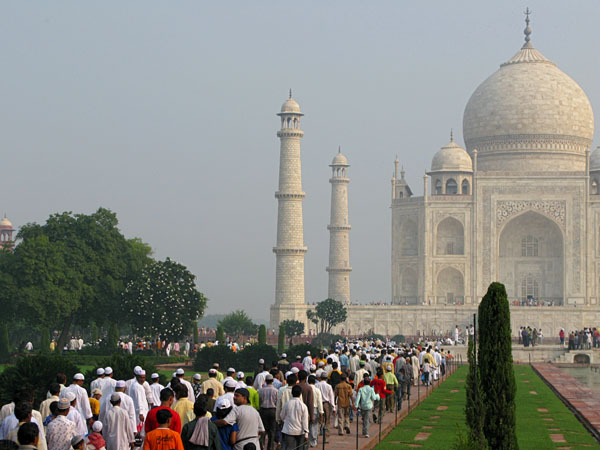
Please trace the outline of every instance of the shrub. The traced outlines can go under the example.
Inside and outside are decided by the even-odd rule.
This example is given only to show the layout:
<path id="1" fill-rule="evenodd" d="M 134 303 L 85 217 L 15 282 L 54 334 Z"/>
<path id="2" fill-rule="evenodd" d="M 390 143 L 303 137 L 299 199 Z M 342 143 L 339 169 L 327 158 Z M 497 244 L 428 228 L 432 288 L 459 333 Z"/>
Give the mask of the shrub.
<path id="1" fill-rule="evenodd" d="M 343 341 L 345 339 L 341 335 L 331 334 L 322 333 L 312 339 L 312 345 L 321 349 L 324 348 L 330 348 L 335 342 L 339 340 Z"/>
<path id="2" fill-rule="evenodd" d="M 307 351 L 310 351 L 312 356 L 318 355 L 321 349 L 317 347 L 312 344 L 299 344 L 289 348 L 287 352 L 288 356 L 288 361 L 293 362 L 298 355 L 304 357 Z"/>
<path id="3" fill-rule="evenodd" d="M 106 344 L 109 350 L 110 354 L 111 354 L 117 350 L 117 347 L 119 339 L 119 331 L 118 327 L 116 323 L 112 323 L 110 326 L 106 342 Z"/>
<path id="4" fill-rule="evenodd" d="M 46 398 L 46 394 L 50 384 L 55 381 L 57 373 L 65 373 L 68 381 L 72 379 L 73 375 L 79 371 L 76 365 L 72 363 L 69 359 L 58 356 L 53 356 L 42 355 L 33 357 L 22 357 L 17 359 L 15 366 L 7 367 L 0 376 L 0 401 L 3 403 L 10 403 L 15 392 L 23 387 L 28 387 L 34 390 L 34 405 L 37 405 Z"/>
<path id="5" fill-rule="evenodd" d="M 237 365 L 232 366 L 238 370 L 249 371 L 254 371 L 257 367 L 259 359 L 264 359 L 266 364 L 269 365 L 278 359 L 278 356 L 275 348 L 269 345 L 261 344 L 257 344 L 245 347 L 245 348 L 237 354 Z"/>
<path id="6" fill-rule="evenodd" d="M 197 353 L 194 364 L 194 369 L 198 371 L 207 371 L 212 367 L 213 363 L 218 362 L 221 366 L 226 368 L 231 367 L 236 367 L 237 358 L 237 354 L 232 351 L 225 345 L 216 345 L 218 346 L 206 347 L 204 348 Z"/>
<path id="7" fill-rule="evenodd" d="M 391 340 L 397 343 L 405 343 L 406 340 L 404 335 L 400 334 L 399 334 L 392 337 Z"/>

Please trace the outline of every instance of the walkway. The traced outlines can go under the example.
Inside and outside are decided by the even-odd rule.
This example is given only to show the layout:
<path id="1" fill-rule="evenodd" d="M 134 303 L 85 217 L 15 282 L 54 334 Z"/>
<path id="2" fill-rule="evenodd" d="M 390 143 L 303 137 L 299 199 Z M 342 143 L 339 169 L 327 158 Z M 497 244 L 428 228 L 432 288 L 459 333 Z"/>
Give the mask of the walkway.
<path id="1" fill-rule="evenodd" d="M 346 434 L 340 437 L 337 433 L 337 429 L 332 429 L 324 448 L 321 435 L 316 449 L 337 450 L 351 450 L 355 449 L 364 450 L 369 450 L 374 448 L 379 442 L 379 424 L 372 424 L 369 429 L 369 438 L 362 437 L 362 420 L 358 427 L 358 446 L 357 443 L 357 426 L 355 417 L 354 422 L 350 424 L 351 434 Z M 396 425 L 408 415 L 409 409 L 408 401 L 406 399 L 402 404 L 402 409 L 397 413 L 386 413 L 381 424 L 381 440 L 394 429 Z M 435 382 L 433 386 L 427 387 L 422 385 L 418 387 L 414 386 L 411 387 L 410 412 L 435 390 L 441 381 L 442 383 L 446 378 L 446 376 Z"/>
<path id="2" fill-rule="evenodd" d="M 593 390 L 585 386 L 572 377 L 551 364 L 534 364 L 533 367 L 540 375 L 569 407 L 577 413 L 579 419 L 597 439 L 600 437 L 600 394 Z"/>

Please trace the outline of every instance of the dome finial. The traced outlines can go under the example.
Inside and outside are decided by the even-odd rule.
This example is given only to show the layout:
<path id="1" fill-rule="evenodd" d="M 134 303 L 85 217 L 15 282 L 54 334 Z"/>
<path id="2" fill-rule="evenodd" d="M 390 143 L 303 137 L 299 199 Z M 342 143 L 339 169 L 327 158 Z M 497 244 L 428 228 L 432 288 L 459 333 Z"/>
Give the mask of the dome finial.
<path id="1" fill-rule="evenodd" d="M 291 100 L 292 96 L 292 90 L 290 87 L 289 92 L 289 97 Z"/>
<path id="2" fill-rule="evenodd" d="M 341 145 L 338 145 L 338 154 L 342 153 L 341 152 Z"/>
<path id="3" fill-rule="evenodd" d="M 532 15 L 532 11 L 527 7 L 525 12 L 524 13 L 526 16 L 525 23 L 526 21 L 526 27 L 524 30 L 525 38 L 525 42 L 524 47 L 529 47 L 531 46 L 530 41 L 530 36 L 532 32 L 532 31 L 529 25 L 530 23 L 530 19 L 529 17 L 531 13 Z"/>
<path id="4" fill-rule="evenodd" d="M 450 136 L 450 142 L 453 142 L 453 130 L 451 127 Z"/>

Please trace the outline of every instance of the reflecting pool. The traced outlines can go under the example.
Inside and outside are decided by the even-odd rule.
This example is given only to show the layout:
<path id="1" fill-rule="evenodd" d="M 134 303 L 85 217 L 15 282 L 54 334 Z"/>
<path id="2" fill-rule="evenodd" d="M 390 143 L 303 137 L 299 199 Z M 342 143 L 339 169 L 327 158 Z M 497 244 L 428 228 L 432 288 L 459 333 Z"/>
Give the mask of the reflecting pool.
<path id="1" fill-rule="evenodd" d="M 568 374 L 583 384 L 600 393 L 600 368 L 597 367 L 582 366 L 578 367 L 559 367 L 560 370 Z"/>

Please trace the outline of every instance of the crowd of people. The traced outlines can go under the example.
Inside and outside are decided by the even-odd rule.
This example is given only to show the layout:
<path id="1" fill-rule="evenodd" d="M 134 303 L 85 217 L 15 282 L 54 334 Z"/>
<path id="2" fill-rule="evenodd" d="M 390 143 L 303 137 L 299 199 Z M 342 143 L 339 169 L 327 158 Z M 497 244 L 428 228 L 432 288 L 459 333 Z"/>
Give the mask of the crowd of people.
<path id="1" fill-rule="evenodd" d="M 445 374 L 447 365 L 452 356 L 435 345 L 409 346 L 380 342 L 345 341 L 315 355 L 297 355 L 290 361 L 285 353 L 269 364 L 260 358 L 253 376 L 231 368 L 222 371 L 218 362 L 214 363 L 205 380 L 198 373 L 186 381 L 184 370 L 178 369 L 166 385 L 161 385 L 159 374 L 153 373 L 146 381 L 146 372 L 140 367 L 135 367 L 129 380 L 116 380 L 110 367 L 98 368 L 87 392 L 83 373 L 76 373 L 68 384 L 64 374 L 58 374 L 56 381 L 49 383 L 47 397 L 40 403 L 35 403 L 31 390 L 22 389 L 14 393 L 13 401 L 0 409 L 0 441 L 15 448 L 46 450 L 88 449 L 93 450 L 123 450 L 134 448 L 149 450 L 257 450 L 293 450 L 307 446 L 317 447 L 319 439 L 331 439 L 330 434 L 335 429 L 339 435 L 350 434 L 350 421 L 361 419 L 362 435 L 369 438 L 369 424 L 382 420 L 385 413 L 399 409 L 417 383 L 430 384 Z"/>

